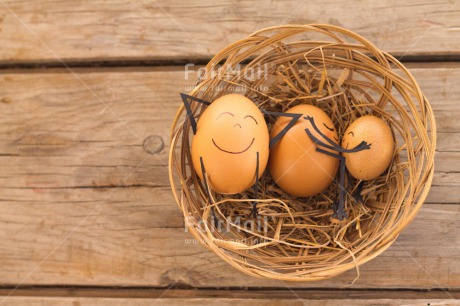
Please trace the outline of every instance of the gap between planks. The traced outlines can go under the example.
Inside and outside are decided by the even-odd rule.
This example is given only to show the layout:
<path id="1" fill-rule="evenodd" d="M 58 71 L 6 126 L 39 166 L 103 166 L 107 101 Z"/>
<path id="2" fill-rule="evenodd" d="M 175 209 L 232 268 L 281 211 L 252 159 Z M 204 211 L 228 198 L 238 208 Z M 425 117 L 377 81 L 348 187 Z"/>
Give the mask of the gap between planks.
<path id="1" fill-rule="evenodd" d="M 142 59 L 122 60 L 91 60 L 69 61 L 0 61 L 0 70 L 16 70 L 39 69 L 68 68 L 122 68 L 133 67 L 137 68 L 148 67 L 182 66 L 191 63 L 197 66 L 205 66 L 211 59 L 209 56 L 204 58 L 188 58 L 166 59 L 150 59 L 146 58 Z M 407 55 L 400 53 L 395 53 L 391 55 L 407 66 L 413 65 L 437 63 L 439 67 L 444 67 L 460 62 L 460 54 L 451 54 L 445 55 L 441 54 L 423 55 Z M 240 64 L 246 64 L 251 60 L 249 59 Z"/>
<path id="2" fill-rule="evenodd" d="M 275 287 L 273 288 L 247 288 L 234 287 L 226 288 L 201 288 L 179 289 L 173 287 L 169 288 L 147 287 L 115 287 L 81 286 L 74 287 L 70 286 L 57 286 L 9 287 L 0 287 L 0 300 L 4 297 L 10 296 L 11 297 L 19 296 L 26 297 L 77 297 L 100 298 L 202 298 L 210 299 L 217 296 L 221 298 L 237 298 L 262 299 L 268 296 L 272 299 L 305 299 L 316 300 L 327 299 L 334 300 L 351 298 L 356 299 L 436 299 L 460 298 L 460 290 L 456 289 L 452 290 L 441 288 L 426 290 L 400 289 L 340 289 L 326 288 L 304 289 L 292 289 Z"/>

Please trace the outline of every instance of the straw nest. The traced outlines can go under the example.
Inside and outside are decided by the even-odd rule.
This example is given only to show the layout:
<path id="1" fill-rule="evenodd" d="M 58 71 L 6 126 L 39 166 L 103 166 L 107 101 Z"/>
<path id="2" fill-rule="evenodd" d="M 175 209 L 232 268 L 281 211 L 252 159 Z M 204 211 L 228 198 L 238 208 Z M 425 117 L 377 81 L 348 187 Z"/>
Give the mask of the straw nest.
<path id="1" fill-rule="evenodd" d="M 353 120 L 368 113 L 383 118 L 390 126 L 394 134 L 395 148 L 392 162 L 387 171 L 375 180 L 364 182 L 362 196 L 365 204 L 357 204 L 348 193 L 345 200 L 345 208 L 349 218 L 341 222 L 332 221 L 332 203 L 338 194 L 337 184 L 333 183 L 321 194 L 308 198 L 298 198 L 288 195 L 278 188 L 266 170 L 259 183 L 258 205 L 259 218 L 255 220 L 249 216 L 254 198 L 252 190 L 236 195 L 211 194 L 211 200 L 206 196 L 205 187 L 194 171 L 191 163 L 190 146 L 193 133 L 183 105 L 178 111 L 172 127 L 169 172 L 174 196 L 184 216 L 186 226 L 194 237 L 234 267 L 252 276 L 291 281 L 312 281 L 330 278 L 350 269 L 356 269 L 359 277 L 359 265 L 371 260 L 388 248 L 415 216 L 426 198 L 432 181 L 436 134 L 435 119 L 430 105 L 413 76 L 398 60 L 354 32 L 331 25 L 289 25 L 264 29 L 230 45 L 215 55 L 202 72 L 195 87 L 189 94 L 207 101 L 212 101 L 223 95 L 236 92 L 247 96 L 262 109 L 281 112 L 293 106 L 304 103 L 316 105 L 325 111 L 332 119 L 340 136 Z M 197 119 L 207 106 L 193 101 L 192 108 Z M 349 194 L 355 190 L 359 181 L 348 178 Z M 210 207 L 214 207 L 220 227 L 215 229 Z M 266 117 L 270 129 L 275 119 Z"/>

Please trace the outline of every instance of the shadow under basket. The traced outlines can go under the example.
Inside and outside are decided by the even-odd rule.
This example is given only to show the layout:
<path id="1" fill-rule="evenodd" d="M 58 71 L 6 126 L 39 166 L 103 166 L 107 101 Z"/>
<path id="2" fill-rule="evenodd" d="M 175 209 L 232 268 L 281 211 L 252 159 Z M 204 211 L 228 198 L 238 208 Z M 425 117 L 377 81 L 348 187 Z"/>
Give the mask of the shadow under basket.
<path id="1" fill-rule="evenodd" d="M 230 45 L 218 53 L 201 72 L 197 84 L 189 95 L 211 102 L 225 94 L 238 93 L 248 97 L 263 110 L 281 112 L 300 104 L 312 104 L 324 110 L 331 118 L 340 136 L 355 118 L 368 114 L 375 115 L 385 120 L 392 130 L 395 142 L 393 159 L 388 169 L 377 179 L 364 182 L 362 192 L 363 203 L 357 203 L 348 193 L 345 198 L 345 209 L 349 218 L 339 223 L 332 219 L 332 204 L 338 195 L 339 187 L 333 182 L 323 193 L 307 198 L 297 198 L 285 193 L 275 185 L 267 170 L 259 181 L 259 192 L 255 201 L 252 189 L 232 196 L 212 192 L 209 199 L 203 181 L 199 179 L 192 166 L 190 148 L 193 132 L 184 107 L 178 110 L 172 127 L 169 163 L 169 176 L 175 198 L 183 214 L 188 231 L 199 241 L 235 268 L 252 276 L 289 281 L 315 281 L 329 278 L 355 268 L 359 277 L 359 266 L 385 251 L 417 214 L 427 195 L 432 181 L 436 135 L 435 119 L 430 105 L 411 73 L 396 59 L 356 33 L 336 26 L 313 24 L 309 25 L 289 25 L 264 29 Z M 197 120 L 206 107 L 203 103 L 190 102 L 194 116 Z M 356 190 L 360 181 L 349 177 L 346 184 L 350 194 Z M 259 213 L 258 219 L 249 216 L 256 200 Z M 215 228 L 212 218 L 212 206 L 219 221 L 219 228 Z M 276 118 L 267 118 L 269 131 Z"/>

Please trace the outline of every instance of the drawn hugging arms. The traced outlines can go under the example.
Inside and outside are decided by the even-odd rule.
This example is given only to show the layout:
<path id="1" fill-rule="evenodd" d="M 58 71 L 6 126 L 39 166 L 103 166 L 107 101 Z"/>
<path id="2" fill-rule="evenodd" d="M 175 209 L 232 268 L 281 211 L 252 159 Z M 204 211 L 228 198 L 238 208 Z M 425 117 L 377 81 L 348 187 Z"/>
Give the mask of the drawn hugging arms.
<path id="1" fill-rule="evenodd" d="M 304 116 L 304 120 L 305 119 L 310 121 L 315 131 L 331 145 L 326 144 L 318 139 L 310 132 L 308 128 L 304 130 L 314 142 L 319 145 L 342 153 L 351 153 L 367 149 L 369 149 L 371 145 L 363 141 L 354 148 L 350 149 L 345 149 L 341 147 L 333 141 L 326 136 L 316 125 L 313 117 L 309 116 Z M 302 114 L 291 113 L 273 112 L 267 111 L 262 109 L 261 112 L 267 115 L 276 116 L 285 116 L 293 119 L 276 135 L 271 139 L 269 144 L 269 148 L 272 148 L 296 123 L 302 116 Z M 205 105 L 210 105 L 211 103 L 202 99 L 182 93 L 181 92 L 181 97 L 187 112 L 187 117 L 190 121 L 192 128 L 194 134 L 196 134 L 197 124 L 192 111 L 190 103 L 188 99 L 201 103 Z"/>
<path id="2" fill-rule="evenodd" d="M 309 116 L 305 116 L 304 119 L 309 120 L 311 123 L 314 130 L 331 145 L 326 144 L 313 135 L 307 127 L 305 130 L 307 134 L 310 138 L 318 147 L 316 147 L 316 151 L 339 159 L 340 163 L 339 193 L 339 201 L 334 203 L 333 208 L 334 212 L 333 217 L 339 220 L 343 220 L 344 218 L 348 218 L 347 214 L 344 209 L 345 184 L 345 163 L 346 161 L 344 156 L 339 153 L 351 153 L 358 152 L 364 150 L 370 149 L 371 145 L 364 141 L 360 143 L 355 147 L 351 149 L 345 149 L 331 140 L 317 127 L 313 118 Z M 333 152 L 322 149 L 325 148 L 332 150 Z"/>
<path id="3" fill-rule="evenodd" d="M 340 153 L 351 153 L 365 150 L 370 148 L 370 144 L 364 141 L 360 143 L 355 147 L 351 149 L 342 148 L 340 145 L 329 138 L 318 128 L 313 117 L 306 115 L 303 119 L 310 121 L 312 127 L 316 132 L 316 136 L 312 133 L 311 128 L 306 128 L 305 131 L 309 137 L 314 143 L 318 152 L 332 156 L 340 160 L 340 180 L 339 184 L 340 192 L 339 197 L 340 201 L 334 205 L 334 214 L 340 218 L 346 217 L 343 207 L 345 189 L 344 186 L 345 164 L 345 157 Z M 289 130 L 294 126 L 303 115 L 298 113 L 292 113 L 272 112 L 261 109 L 258 109 L 264 114 L 268 116 L 283 116 L 288 117 L 292 120 L 285 125 L 283 129 L 270 139 L 269 144 L 269 149 L 271 148 L 286 135 Z M 181 94 L 187 113 L 187 117 L 190 121 L 194 134 L 197 134 L 197 123 L 193 115 L 190 101 L 195 101 L 204 105 L 210 105 L 211 103 L 185 94 Z M 258 198 L 259 158 L 259 151 L 257 151 L 255 160 L 256 164 L 255 175 L 256 179 L 253 185 L 254 194 L 254 198 Z M 200 155 L 201 170 L 205 177 L 205 162 Z M 253 207 L 251 215 L 257 216 L 257 211 L 256 202 L 253 202 Z M 210 190 L 205 190 L 209 199 L 210 194 Z M 334 129 L 325 126 L 330 130 Z M 205 178 L 205 186 L 207 184 Z"/>
<path id="4" fill-rule="evenodd" d="M 328 145 L 321 141 L 311 133 L 309 129 L 307 127 L 305 130 L 309 137 L 317 144 L 321 146 L 338 152 L 345 153 L 352 153 L 364 150 L 369 149 L 371 145 L 364 141 L 360 143 L 355 147 L 351 149 L 345 149 L 333 141 L 329 138 L 323 133 L 321 131 L 317 126 L 315 122 L 313 117 L 307 116 L 305 116 L 304 119 L 309 120 L 314 130 L 331 145 Z"/>
<path id="5" fill-rule="evenodd" d="M 321 131 L 316 125 L 313 117 L 309 116 L 305 116 L 304 119 L 309 120 L 311 124 L 315 131 L 328 142 L 333 146 L 336 147 L 337 145 L 335 142 L 330 139 L 324 134 Z M 309 133 L 307 130 L 307 134 Z M 311 137 L 310 134 L 308 135 Z M 313 138 L 310 139 L 314 140 L 313 139 Z"/>
<path id="6" fill-rule="evenodd" d="M 351 149 L 345 149 L 334 143 L 334 146 L 328 145 L 323 142 L 313 135 L 307 127 L 305 130 L 307 134 L 314 143 L 322 147 L 326 148 L 342 153 L 352 153 L 360 151 L 367 149 L 369 149 L 371 145 L 364 141 L 363 141 L 355 147 Z M 326 140 L 331 140 L 326 136 L 322 135 Z"/>

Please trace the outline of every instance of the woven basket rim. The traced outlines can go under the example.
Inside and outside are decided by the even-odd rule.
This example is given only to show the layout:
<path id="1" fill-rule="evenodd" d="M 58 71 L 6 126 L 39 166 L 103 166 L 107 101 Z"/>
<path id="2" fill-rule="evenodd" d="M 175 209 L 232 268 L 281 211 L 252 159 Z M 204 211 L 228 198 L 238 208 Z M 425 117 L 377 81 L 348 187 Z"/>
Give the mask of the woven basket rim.
<path id="1" fill-rule="evenodd" d="M 283 60 L 289 58 L 291 51 L 306 44 L 322 43 L 322 41 L 293 40 L 293 42 L 284 42 L 294 36 L 309 33 L 320 34 L 333 39 L 322 48 L 304 50 L 316 60 L 319 50 L 323 53 L 323 65 L 330 62 L 329 49 L 337 48 L 337 59 L 343 60 L 344 66 L 348 65 L 347 60 L 353 65 L 363 65 L 350 68 L 351 73 L 375 74 L 377 78 L 381 77 L 383 82 L 372 84 L 381 90 L 381 97 L 378 102 L 370 106 L 378 115 L 387 116 L 389 107 L 399 115 L 404 114 L 400 122 L 392 125 L 393 131 L 405 141 L 397 155 L 398 161 L 403 152 L 407 151 L 408 165 L 396 171 L 391 170 L 391 180 L 386 181 L 390 189 L 398 195 L 398 199 L 386 203 L 382 213 L 374 213 L 375 223 L 379 221 L 379 214 L 388 224 L 386 228 L 378 228 L 379 237 L 373 237 L 372 242 L 360 241 L 359 247 L 354 248 L 353 244 L 348 248 L 343 245 L 347 240 L 333 239 L 337 251 L 329 253 L 322 249 L 312 262 L 304 258 L 291 265 L 281 262 L 285 259 L 292 260 L 292 256 L 276 255 L 275 247 L 280 248 L 289 253 L 290 248 L 283 245 L 281 240 L 268 251 L 262 246 L 256 248 L 252 245 L 239 244 L 213 231 L 208 221 L 200 223 L 209 216 L 209 206 L 203 203 L 202 185 L 190 171 L 189 150 L 183 147 L 189 145 L 190 125 L 185 118 L 185 110 L 183 104 L 179 108 L 172 123 L 168 169 L 173 195 L 186 220 L 186 226 L 191 234 L 208 248 L 232 266 L 249 275 L 257 277 L 290 281 L 315 281 L 333 277 L 351 269 L 356 269 L 358 278 L 360 265 L 376 257 L 386 250 L 414 218 L 427 197 L 434 176 L 434 156 L 436 145 L 436 124 L 432 108 L 412 75 L 404 65 L 391 55 L 379 49 L 372 43 L 358 34 L 337 26 L 322 24 L 296 25 L 295 24 L 265 28 L 257 31 L 245 38 L 229 45 L 216 54 L 205 67 L 204 77 L 219 63 L 230 66 L 243 62 L 247 65 L 257 60 L 268 61 L 275 58 L 286 66 Z M 210 89 L 202 89 L 208 86 L 212 89 L 215 84 L 228 83 L 218 79 L 200 77 L 196 85 L 189 95 L 202 96 L 212 93 Z M 351 237 L 358 235 L 348 225 L 336 224 L 329 227 L 333 233 L 342 231 Z M 276 105 L 277 98 L 265 97 L 260 93 L 254 93 L 263 98 Z M 277 58 L 276 47 L 287 53 L 285 57 Z M 377 228 L 368 225 L 365 236 Z M 376 195 L 376 197 L 391 197 L 389 192 Z M 403 172 L 408 172 L 411 180 L 406 182 Z M 199 113 L 204 110 L 195 105 L 195 110 Z M 391 94 L 396 89 L 401 97 Z M 401 196 L 404 192 L 410 196 Z M 416 136 L 413 140 L 411 132 Z M 354 87 L 348 84 L 348 89 Z"/>

